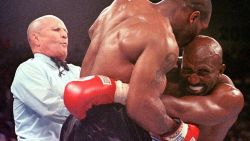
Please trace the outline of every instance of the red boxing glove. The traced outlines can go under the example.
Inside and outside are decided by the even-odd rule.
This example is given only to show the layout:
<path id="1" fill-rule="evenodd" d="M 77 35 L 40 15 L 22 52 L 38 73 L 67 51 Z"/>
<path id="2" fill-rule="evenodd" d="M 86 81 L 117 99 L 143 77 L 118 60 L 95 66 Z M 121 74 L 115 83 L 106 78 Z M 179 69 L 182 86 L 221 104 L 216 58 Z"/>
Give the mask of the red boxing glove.
<path id="1" fill-rule="evenodd" d="M 128 85 L 123 83 L 120 81 L 115 81 L 108 77 L 99 75 L 97 76 L 90 76 L 82 78 L 76 81 L 72 81 L 67 84 L 64 91 L 64 103 L 66 107 L 72 115 L 79 119 L 84 119 L 86 116 L 87 111 L 94 105 L 96 105 L 107 104 L 116 102 L 118 103 L 125 104 L 126 99 L 127 97 Z"/>
<path id="2" fill-rule="evenodd" d="M 180 125 L 178 129 L 173 133 L 172 134 L 168 134 L 168 133 L 161 136 L 162 141 L 197 141 L 199 136 L 199 128 L 195 125 L 191 124 L 187 124 L 181 121 L 180 120 Z"/>

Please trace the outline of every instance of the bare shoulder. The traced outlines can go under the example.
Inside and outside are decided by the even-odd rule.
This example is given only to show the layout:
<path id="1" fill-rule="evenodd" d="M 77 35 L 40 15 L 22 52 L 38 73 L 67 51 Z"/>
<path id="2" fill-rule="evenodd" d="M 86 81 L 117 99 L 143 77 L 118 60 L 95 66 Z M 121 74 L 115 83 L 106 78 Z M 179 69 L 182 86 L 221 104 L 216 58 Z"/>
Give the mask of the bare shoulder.
<path id="1" fill-rule="evenodd" d="M 223 83 L 230 84 L 234 86 L 233 82 L 232 81 L 227 75 L 224 74 L 223 73 L 219 79 L 219 83 Z"/>
<path id="2" fill-rule="evenodd" d="M 155 45 L 151 47 L 164 46 L 168 46 L 165 44 L 169 44 L 173 45 L 178 48 L 170 23 L 166 20 L 164 21 L 160 18 L 156 18 L 155 16 L 144 14 L 146 15 L 139 15 L 128 18 L 121 26 L 120 31 L 121 39 L 129 39 L 125 41 L 132 41 L 130 42 L 136 41 L 137 44 L 141 44 L 145 46 L 145 44 L 153 44 Z M 130 40 L 132 39 L 138 39 L 136 40 Z"/>
<path id="3" fill-rule="evenodd" d="M 212 95 L 217 96 L 222 98 L 224 102 L 222 102 L 235 112 L 239 113 L 242 109 L 244 105 L 244 97 L 241 91 L 238 89 L 233 85 L 231 84 L 221 83 L 217 85 L 215 89 L 212 93 Z"/>
<path id="4" fill-rule="evenodd" d="M 231 84 L 225 83 L 221 83 L 217 85 L 215 89 L 215 92 L 219 93 L 223 93 L 230 96 L 235 97 L 239 97 L 243 96 L 242 92 L 237 88 L 233 85 Z"/>
<path id="5" fill-rule="evenodd" d="M 174 37 L 174 35 L 172 35 L 172 31 L 168 29 L 166 29 L 162 23 L 153 23 L 141 17 L 134 17 L 129 19 L 119 30 L 118 36 L 119 38 L 120 43 L 120 47 L 126 47 L 122 49 L 126 49 L 138 50 L 135 52 L 142 53 L 146 48 L 150 48 L 151 52 L 155 52 L 159 51 L 161 55 L 163 53 L 165 54 L 174 52 L 174 54 L 178 54 L 178 46 Z"/>

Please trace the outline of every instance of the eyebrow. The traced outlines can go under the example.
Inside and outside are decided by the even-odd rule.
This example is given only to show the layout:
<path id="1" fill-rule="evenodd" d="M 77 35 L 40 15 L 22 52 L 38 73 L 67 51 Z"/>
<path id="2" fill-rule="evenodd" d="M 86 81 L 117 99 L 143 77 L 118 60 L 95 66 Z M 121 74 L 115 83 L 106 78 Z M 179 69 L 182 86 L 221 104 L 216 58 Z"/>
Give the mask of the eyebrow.
<path id="1" fill-rule="evenodd" d="M 67 34 L 68 32 L 68 30 L 67 29 L 62 27 L 56 27 L 58 26 L 54 27 L 51 27 L 51 29 L 59 29 L 62 30 L 60 29 L 64 30 Z"/>

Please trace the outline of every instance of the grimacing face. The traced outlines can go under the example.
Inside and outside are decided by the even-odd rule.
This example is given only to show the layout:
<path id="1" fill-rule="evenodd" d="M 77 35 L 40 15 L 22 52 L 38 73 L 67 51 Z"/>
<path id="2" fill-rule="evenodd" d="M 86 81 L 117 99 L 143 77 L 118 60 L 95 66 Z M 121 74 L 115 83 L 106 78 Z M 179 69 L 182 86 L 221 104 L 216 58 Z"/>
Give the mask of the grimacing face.
<path id="1" fill-rule="evenodd" d="M 58 19 L 54 18 L 52 18 L 42 22 L 43 27 L 41 29 L 39 33 L 40 43 L 40 47 L 41 45 L 44 49 L 44 51 L 48 56 L 57 58 L 63 60 L 65 60 L 67 56 L 68 38 L 68 32 L 66 27 L 63 22 Z"/>
<path id="2" fill-rule="evenodd" d="M 207 57 L 203 58 L 199 58 L 192 56 L 194 54 L 183 55 L 183 61 L 182 65 L 181 74 L 184 80 L 185 89 L 189 95 L 207 95 L 215 86 L 216 85 L 219 78 L 220 72 L 219 65 L 215 65 L 218 64 L 218 60 L 216 63 L 217 57 L 215 56 Z"/>

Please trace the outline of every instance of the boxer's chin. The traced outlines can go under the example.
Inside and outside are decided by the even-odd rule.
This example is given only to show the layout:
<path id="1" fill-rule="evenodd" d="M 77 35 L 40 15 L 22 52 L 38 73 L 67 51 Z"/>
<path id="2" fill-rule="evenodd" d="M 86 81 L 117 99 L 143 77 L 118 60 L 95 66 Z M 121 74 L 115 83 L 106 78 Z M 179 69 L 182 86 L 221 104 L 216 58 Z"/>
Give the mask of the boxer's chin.
<path id="1" fill-rule="evenodd" d="M 203 95 L 206 89 L 205 86 L 201 85 L 195 85 L 197 86 L 189 85 L 186 87 L 188 93 L 191 95 Z"/>

